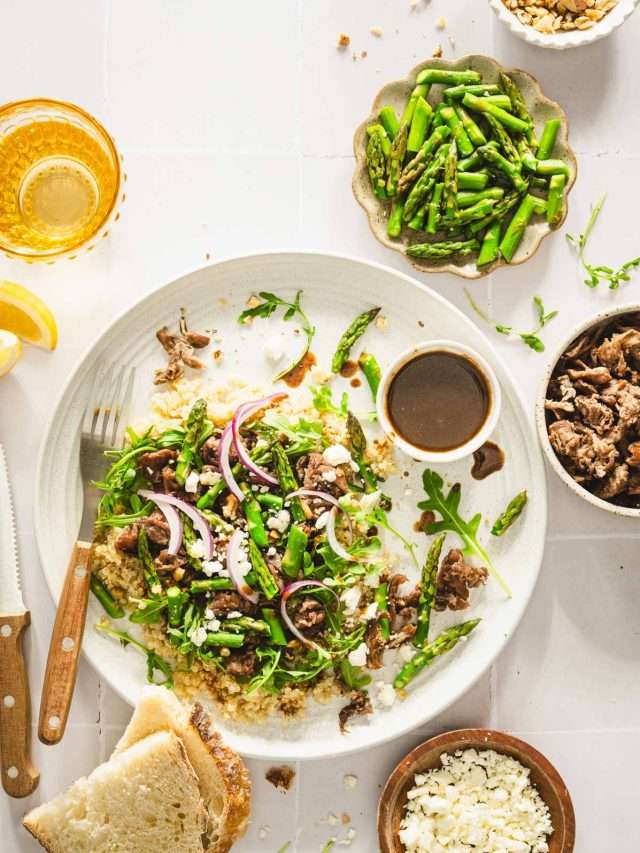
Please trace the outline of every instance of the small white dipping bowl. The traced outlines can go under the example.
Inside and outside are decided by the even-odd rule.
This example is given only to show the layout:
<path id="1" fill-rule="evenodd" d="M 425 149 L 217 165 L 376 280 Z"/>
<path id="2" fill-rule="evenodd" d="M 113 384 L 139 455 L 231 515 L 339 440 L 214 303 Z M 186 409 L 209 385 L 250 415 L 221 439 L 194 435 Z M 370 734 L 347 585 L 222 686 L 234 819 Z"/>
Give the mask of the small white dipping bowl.
<path id="1" fill-rule="evenodd" d="M 484 358 L 471 348 L 450 340 L 434 340 L 415 345 L 399 355 L 382 376 L 376 398 L 376 406 L 379 422 L 383 430 L 396 446 L 414 460 L 435 463 L 449 463 L 467 457 L 485 443 L 497 426 L 501 408 L 501 390 L 494 371 Z M 466 442 L 458 447 L 444 451 L 426 450 L 415 446 L 399 435 L 390 420 L 387 411 L 386 400 L 391 383 L 400 370 L 416 357 L 435 351 L 444 351 L 466 358 L 473 363 L 484 376 L 490 391 L 490 408 L 486 419 L 479 431 Z"/>

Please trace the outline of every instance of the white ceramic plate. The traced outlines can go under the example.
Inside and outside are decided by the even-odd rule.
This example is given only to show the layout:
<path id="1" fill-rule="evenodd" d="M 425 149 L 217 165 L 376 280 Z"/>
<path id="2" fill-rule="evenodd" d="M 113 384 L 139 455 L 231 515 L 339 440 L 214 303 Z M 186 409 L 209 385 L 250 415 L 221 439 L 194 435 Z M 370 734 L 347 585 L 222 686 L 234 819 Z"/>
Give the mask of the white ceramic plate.
<path id="1" fill-rule="evenodd" d="M 35 525 L 42 564 L 51 593 L 58 599 L 69 551 L 77 533 L 81 510 L 77 427 L 87 391 L 88 379 L 99 358 L 138 365 L 133 416 L 146 412 L 153 369 L 165 360 L 153 333 L 163 324 L 176 325 L 179 308 L 185 306 L 192 329 L 217 328 L 223 339 L 224 366 L 209 368 L 209 378 L 240 374 L 265 384 L 274 371 L 263 355 L 264 331 L 256 327 L 241 335 L 236 319 L 251 293 L 263 289 L 286 295 L 303 288 L 303 306 L 319 330 L 312 347 L 321 365 L 327 365 L 340 334 L 355 315 L 374 304 L 380 304 L 389 322 L 385 330 L 370 329 L 367 342 L 385 367 L 401 349 L 429 338 L 449 338 L 471 345 L 491 363 L 503 388 L 503 415 L 494 437 L 506 453 L 505 469 L 481 482 L 472 481 L 468 458 L 440 471 L 447 481 L 463 483 L 462 512 L 468 517 L 480 510 L 490 524 L 515 493 L 526 487 L 531 497 L 522 520 L 500 540 L 489 536 L 488 526 L 482 528 L 496 562 L 513 589 L 513 598 L 507 600 L 493 581 L 474 597 L 474 607 L 463 614 L 484 617 L 472 637 L 446 656 L 413 684 L 405 701 L 354 723 L 348 736 L 339 734 L 336 711 L 344 702 L 337 698 L 329 707 L 311 703 L 305 720 L 287 724 L 278 717 L 254 727 L 219 722 L 227 742 L 244 754 L 260 758 L 296 760 L 348 753 L 389 740 L 431 719 L 458 698 L 487 669 L 513 633 L 534 588 L 543 552 L 546 522 L 546 487 L 542 462 L 533 427 L 509 375 L 484 336 L 464 315 L 440 296 L 402 273 L 357 259 L 310 253 L 275 253 L 236 258 L 187 273 L 131 307 L 99 337 L 68 382 L 46 428 L 38 468 L 35 502 Z M 146 681 L 143 657 L 91 629 L 103 612 L 92 597 L 83 647 L 90 662 L 122 697 L 133 705 Z M 411 529 L 419 514 L 415 504 L 423 497 L 420 476 L 424 466 L 398 458 L 399 472 L 410 471 L 410 480 L 394 477 L 387 490 L 397 499 L 392 516 L 404 533 L 420 542 L 420 558 L 426 550 L 427 538 Z M 354 392 L 352 405 L 357 413 L 374 408 L 364 387 Z M 461 620 L 461 614 L 438 615 L 435 628 Z M 335 386 L 346 386 L 346 380 L 338 379 Z"/>

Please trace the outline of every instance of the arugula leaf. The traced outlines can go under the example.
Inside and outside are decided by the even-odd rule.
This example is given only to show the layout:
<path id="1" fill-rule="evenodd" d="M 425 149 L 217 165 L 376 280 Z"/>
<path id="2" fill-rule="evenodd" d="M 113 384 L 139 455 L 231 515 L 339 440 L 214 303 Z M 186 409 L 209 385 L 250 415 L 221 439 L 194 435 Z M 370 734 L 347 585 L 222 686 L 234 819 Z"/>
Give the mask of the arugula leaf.
<path id="1" fill-rule="evenodd" d="M 168 602 L 166 596 L 155 599 L 129 599 L 142 606 L 133 611 L 129 617 L 129 621 L 135 624 L 155 624 L 161 622 L 163 613 L 167 607 Z"/>
<path id="2" fill-rule="evenodd" d="M 418 506 L 421 510 L 435 512 L 440 516 L 440 520 L 426 525 L 426 532 L 431 535 L 447 531 L 457 534 L 463 544 L 463 552 L 468 555 L 474 554 L 482 560 L 507 595 L 511 598 L 511 591 L 506 582 L 495 568 L 487 552 L 478 541 L 477 535 L 482 516 L 480 512 L 475 515 L 467 522 L 460 516 L 459 507 L 461 496 L 460 483 L 453 485 L 446 496 L 443 490 L 444 481 L 438 473 L 430 469 L 426 469 L 423 473 L 423 487 L 428 496 L 428 500 L 420 502 Z"/>
<path id="3" fill-rule="evenodd" d="M 306 342 L 302 352 L 294 362 L 276 375 L 274 381 L 281 379 L 295 369 L 305 357 L 309 351 L 316 330 L 301 307 L 300 300 L 303 291 L 298 291 L 293 303 L 288 302 L 270 292 L 262 291 L 258 295 L 263 301 L 252 307 L 244 310 L 239 316 L 238 322 L 244 324 L 251 318 L 259 317 L 265 319 L 269 317 L 280 307 L 286 308 L 283 318 L 287 322 L 297 316 L 306 338 Z"/>
<path id="4" fill-rule="evenodd" d="M 320 447 L 324 447 L 329 443 L 324 436 L 324 427 L 321 421 L 314 421 L 300 416 L 295 422 L 274 410 L 267 410 L 261 421 L 257 426 L 264 425 L 287 437 L 291 443 L 286 449 L 287 455 L 298 455 Z"/>
<path id="5" fill-rule="evenodd" d="M 339 405 L 336 405 L 333 401 L 332 391 L 329 385 L 326 384 L 318 386 L 311 386 L 310 391 L 312 395 L 313 405 L 318 412 L 334 414 L 339 417 L 346 418 L 348 414 L 348 395 L 345 391 L 341 396 Z"/>
<path id="6" fill-rule="evenodd" d="M 469 292 L 465 287 L 464 291 L 467 299 L 474 312 L 486 323 L 494 326 L 496 332 L 509 337 L 516 336 L 531 349 L 537 352 L 543 352 L 545 348 L 543 341 L 539 338 L 538 333 L 559 313 L 556 311 L 546 312 L 542 299 L 538 296 L 534 296 L 533 300 L 538 322 L 537 328 L 531 332 L 514 332 L 513 327 L 494 322 L 477 304 L 473 299 Z"/>
<path id="7" fill-rule="evenodd" d="M 173 675 L 173 669 L 169 662 L 160 657 L 156 652 L 134 638 L 125 631 L 121 631 L 111 627 L 107 622 L 102 622 L 95 625 L 96 630 L 118 639 L 124 648 L 131 645 L 145 655 L 147 660 L 147 679 L 149 683 L 156 684 L 169 688 L 173 688 L 174 684 Z M 156 671 L 161 672 L 166 678 L 158 682 L 155 678 Z"/>
<path id="8" fill-rule="evenodd" d="M 631 280 L 629 273 L 640 266 L 640 256 L 624 263 L 617 269 L 604 265 L 593 265 L 587 262 L 585 255 L 588 242 L 592 232 L 606 200 L 606 194 L 591 208 L 591 213 L 584 232 L 577 236 L 567 234 L 566 237 L 569 243 L 578 250 L 578 258 L 588 276 L 584 281 L 585 286 L 596 289 L 602 280 L 609 282 L 609 289 L 617 290 L 622 282 Z"/>
<path id="9" fill-rule="evenodd" d="M 268 690 L 274 674 L 278 666 L 281 655 L 281 650 L 268 647 L 260 647 L 256 649 L 256 654 L 259 660 L 266 660 L 259 673 L 251 679 L 245 690 L 245 695 L 250 695 L 257 690 L 261 688 Z"/>
<path id="10" fill-rule="evenodd" d="M 362 671 L 361 667 L 356 667 L 351 664 L 346 656 L 340 660 L 340 674 L 344 683 L 349 689 L 356 690 L 360 690 L 371 682 L 371 677 Z"/>

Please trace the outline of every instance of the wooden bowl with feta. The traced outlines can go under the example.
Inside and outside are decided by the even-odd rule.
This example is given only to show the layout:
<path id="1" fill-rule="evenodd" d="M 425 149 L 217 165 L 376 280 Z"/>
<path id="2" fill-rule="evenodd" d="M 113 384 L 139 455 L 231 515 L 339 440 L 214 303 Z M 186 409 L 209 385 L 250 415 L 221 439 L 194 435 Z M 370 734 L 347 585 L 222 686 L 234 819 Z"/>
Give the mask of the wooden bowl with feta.
<path id="1" fill-rule="evenodd" d="M 378 832 L 381 853 L 423 853 L 445 838 L 489 853 L 503 849 L 555 853 L 573 853 L 575 841 L 575 818 L 571 797 L 560 775 L 545 757 L 526 742 L 501 732 L 485 729 L 465 729 L 445 733 L 430 739 L 417 747 L 398 764 L 386 783 L 378 806 Z"/>

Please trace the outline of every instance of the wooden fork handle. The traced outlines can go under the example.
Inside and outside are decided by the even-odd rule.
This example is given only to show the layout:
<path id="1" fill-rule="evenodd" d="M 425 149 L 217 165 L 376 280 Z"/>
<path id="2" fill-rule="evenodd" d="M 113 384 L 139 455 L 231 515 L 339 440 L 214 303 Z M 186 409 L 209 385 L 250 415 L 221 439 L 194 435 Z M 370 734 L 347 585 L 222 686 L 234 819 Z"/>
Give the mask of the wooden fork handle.
<path id="1" fill-rule="evenodd" d="M 30 614 L 27 610 L 22 614 L 0 615 L 0 745 L 2 776 L 2 783 L 5 790 L 11 797 L 25 797 L 32 793 L 38 785 L 40 775 L 30 760 L 31 718 L 31 707 L 28 681 L 23 653 L 22 640 L 23 633 L 30 623 Z"/>
<path id="2" fill-rule="evenodd" d="M 64 734 L 74 690 L 87 609 L 91 570 L 92 548 L 90 543 L 76 542 L 68 566 L 55 620 L 48 656 L 40 708 L 38 735 L 42 742 L 49 745 L 58 743 Z"/>

